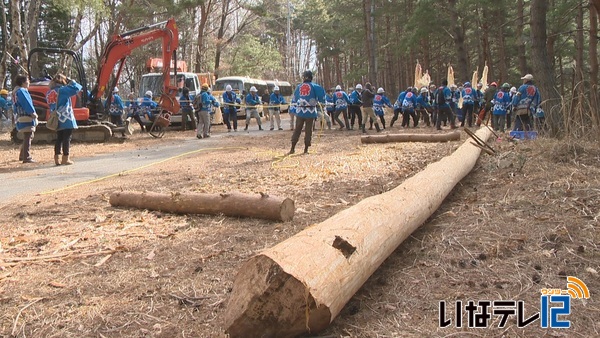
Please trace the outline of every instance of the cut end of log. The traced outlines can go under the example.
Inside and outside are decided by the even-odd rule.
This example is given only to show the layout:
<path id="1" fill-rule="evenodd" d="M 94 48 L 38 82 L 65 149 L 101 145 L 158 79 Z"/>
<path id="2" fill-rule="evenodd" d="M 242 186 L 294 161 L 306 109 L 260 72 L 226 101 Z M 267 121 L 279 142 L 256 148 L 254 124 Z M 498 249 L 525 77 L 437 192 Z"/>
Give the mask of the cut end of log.
<path id="1" fill-rule="evenodd" d="M 288 198 L 285 198 L 281 204 L 280 215 L 281 213 L 281 220 L 285 222 L 285 221 L 289 221 L 292 220 L 295 212 L 295 204 L 293 200 Z"/>
<path id="2" fill-rule="evenodd" d="M 225 315 L 226 332 L 233 338 L 238 337 L 294 337 L 308 332 L 316 333 L 325 329 L 331 321 L 331 314 L 328 308 L 323 305 L 317 305 L 314 299 L 305 285 L 300 281 L 284 271 L 280 266 L 267 256 L 259 255 L 252 258 L 243 265 L 235 279 L 234 286 Z M 299 303 L 305 309 L 298 309 Z"/>

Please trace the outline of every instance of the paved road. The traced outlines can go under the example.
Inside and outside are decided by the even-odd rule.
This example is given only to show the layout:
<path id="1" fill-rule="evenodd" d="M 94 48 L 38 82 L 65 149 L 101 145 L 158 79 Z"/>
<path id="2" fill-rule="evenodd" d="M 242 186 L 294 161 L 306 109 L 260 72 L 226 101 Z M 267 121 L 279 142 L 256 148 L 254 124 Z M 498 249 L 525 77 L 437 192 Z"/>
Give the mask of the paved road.
<path id="1" fill-rule="evenodd" d="M 0 173 L 0 209 L 5 205 L 15 199 L 28 197 L 84 182 L 87 182 L 154 164 L 199 150 L 217 147 L 231 146 L 233 142 L 222 142 L 227 138 L 233 138 L 244 135 L 250 135 L 254 137 L 263 137 L 269 135 L 269 131 L 257 131 L 254 124 L 254 130 L 247 132 L 213 134 L 212 138 L 200 140 L 193 138 L 183 140 L 177 144 L 171 144 L 148 149 L 132 150 L 99 155 L 87 158 L 77 157 L 75 164 L 70 166 L 56 166 L 52 163 L 43 165 L 23 166 L 17 170 L 5 173 Z"/>

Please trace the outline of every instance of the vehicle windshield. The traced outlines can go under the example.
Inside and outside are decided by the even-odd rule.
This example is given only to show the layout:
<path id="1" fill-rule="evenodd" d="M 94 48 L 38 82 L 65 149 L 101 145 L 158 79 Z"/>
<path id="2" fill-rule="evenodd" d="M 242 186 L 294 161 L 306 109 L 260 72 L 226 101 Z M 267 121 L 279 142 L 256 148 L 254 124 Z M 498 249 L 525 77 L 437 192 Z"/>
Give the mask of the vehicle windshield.
<path id="1" fill-rule="evenodd" d="M 142 76 L 142 79 L 139 92 L 139 96 L 143 97 L 146 91 L 151 90 L 154 97 L 160 96 L 163 92 L 163 79 L 162 74 L 148 74 Z M 189 77 L 183 74 L 177 74 L 177 87 L 181 90 L 185 86 L 192 92 L 197 90 L 195 82 L 193 77 Z M 171 82 L 172 84 L 175 76 L 171 74 Z"/>
<path id="2" fill-rule="evenodd" d="M 243 89 L 244 91 L 243 82 L 240 80 L 239 80 L 218 79 L 215 83 L 213 90 L 216 91 L 225 91 L 225 89 L 227 85 L 231 85 L 232 89 L 232 90 L 241 92 Z"/>

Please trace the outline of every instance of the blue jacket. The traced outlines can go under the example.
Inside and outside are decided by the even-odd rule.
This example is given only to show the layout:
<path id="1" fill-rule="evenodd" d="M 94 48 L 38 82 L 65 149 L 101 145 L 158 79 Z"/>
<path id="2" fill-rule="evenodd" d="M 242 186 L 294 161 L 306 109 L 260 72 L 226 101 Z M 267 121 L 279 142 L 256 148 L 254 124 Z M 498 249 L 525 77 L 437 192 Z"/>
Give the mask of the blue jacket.
<path id="1" fill-rule="evenodd" d="M 437 101 L 435 98 L 437 98 L 437 94 L 441 89 L 445 100 L 445 103 L 440 105 L 436 102 L 437 106 L 441 108 L 445 108 L 450 107 L 450 103 L 452 102 L 452 92 L 448 87 L 441 86 L 436 90 L 434 101 Z"/>
<path id="2" fill-rule="evenodd" d="M 529 108 L 531 113 L 535 112 L 537 108 L 541 102 L 541 96 L 537 87 L 530 82 L 528 82 L 520 86 L 516 93 L 513 97 L 512 103 L 515 109 L 525 109 Z"/>
<path id="3" fill-rule="evenodd" d="M 15 87 L 13 92 L 13 96 L 14 114 L 16 114 L 18 119 L 17 120 L 16 127 L 17 131 L 21 131 L 28 132 L 35 131 L 35 127 L 38 125 L 37 117 L 30 93 L 26 88 L 19 87 Z"/>
<path id="4" fill-rule="evenodd" d="M 46 98 L 47 101 L 51 110 L 56 110 L 58 113 L 59 124 L 57 130 L 76 129 L 78 128 L 75 118 L 71 101 L 71 97 L 76 95 L 82 88 L 82 86 L 73 80 L 69 84 L 58 86 L 52 89 L 47 93 Z"/>
<path id="5" fill-rule="evenodd" d="M 113 94 L 113 97 L 111 101 L 110 107 L 106 107 L 109 111 L 110 115 L 114 115 L 119 116 L 117 115 L 122 115 L 124 109 L 124 105 L 122 100 L 118 94 Z"/>
<path id="6" fill-rule="evenodd" d="M 431 106 L 428 101 L 429 101 L 428 95 L 426 94 L 424 95 L 422 94 L 417 96 L 417 107 L 420 108 L 427 109 L 425 108 L 430 108 Z"/>
<path id="7" fill-rule="evenodd" d="M 158 104 L 152 100 L 152 98 L 145 96 L 142 101 L 139 105 L 141 109 L 144 113 L 148 115 L 149 118 L 152 118 L 152 109 L 158 107 Z"/>
<path id="8" fill-rule="evenodd" d="M 478 100 L 477 91 L 470 87 L 465 87 L 462 91 L 463 102 L 463 106 L 466 105 L 474 105 L 474 102 Z"/>
<path id="9" fill-rule="evenodd" d="M 320 85 L 307 81 L 298 85 L 294 93 L 294 97 L 297 98 L 296 116 L 304 118 L 317 118 L 317 108 L 319 103 L 324 104 L 325 102 L 325 91 Z"/>
<path id="10" fill-rule="evenodd" d="M 235 104 L 240 104 L 241 102 L 240 97 L 239 99 L 234 91 L 231 91 L 227 92 L 227 91 L 222 94 L 222 98 L 224 105 L 225 111 L 230 112 L 228 113 L 235 112 L 236 112 L 236 108 Z"/>
<path id="11" fill-rule="evenodd" d="M 407 92 L 405 91 L 401 92 L 400 92 L 396 101 L 394 105 L 395 110 L 396 109 L 400 109 L 402 108 L 402 104 L 406 95 Z"/>
<path id="12" fill-rule="evenodd" d="M 374 98 L 373 105 L 374 110 L 375 114 L 379 116 L 383 116 L 384 114 L 384 107 L 392 107 L 390 100 L 383 94 L 376 94 Z"/>
<path id="13" fill-rule="evenodd" d="M 510 94 L 507 92 L 500 90 L 498 90 L 494 98 L 493 115 L 506 115 L 507 113 L 508 107 L 510 106 L 511 102 Z"/>
<path id="14" fill-rule="evenodd" d="M 350 94 L 349 98 L 352 105 L 360 105 L 362 104 L 361 97 L 361 93 L 356 90 L 355 90 Z"/>
<path id="15" fill-rule="evenodd" d="M 326 110 L 329 112 L 331 112 L 335 111 L 335 105 L 334 98 L 333 94 L 326 94 L 325 97 L 326 106 Z"/>
<path id="16" fill-rule="evenodd" d="M 348 95 L 344 91 L 338 90 L 332 95 L 334 96 L 335 110 L 343 110 L 347 109 L 348 105 L 352 103 Z"/>
<path id="17" fill-rule="evenodd" d="M 414 110 L 417 105 L 417 95 L 415 94 L 411 91 L 412 92 L 406 92 L 405 95 L 404 99 L 402 102 L 402 110 L 406 112 L 410 112 L 414 111 Z"/>
<path id="18" fill-rule="evenodd" d="M 201 111 L 207 111 L 211 113 L 212 115 L 213 111 L 212 107 L 218 107 L 219 105 L 215 98 L 207 91 L 202 91 L 200 95 L 201 95 L 201 99 L 202 105 Z"/>
<path id="19" fill-rule="evenodd" d="M 285 98 L 280 94 L 272 93 L 271 92 L 269 103 L 269 105 L 273 106 L 277 105 L 286 104 Z M 270 107 L 273 109 L 280 109 L 277 107 Z"/>
<path id="20" fill-rule="evenodd" d="M 256 109 L 256 106 L 261 104 L 260 97 L 259 98 L 258 94 L 254 93 L 254 96 L 252 93 L 248 93 L 246 97 L 245 102 L 247 109 Z"/>
<path id="21" fill-rule="evenodd" d="M 0 110 L 3 111 L 7 111 L 8 109 L 8 102 L 5 98 L 0 96 Z"/>

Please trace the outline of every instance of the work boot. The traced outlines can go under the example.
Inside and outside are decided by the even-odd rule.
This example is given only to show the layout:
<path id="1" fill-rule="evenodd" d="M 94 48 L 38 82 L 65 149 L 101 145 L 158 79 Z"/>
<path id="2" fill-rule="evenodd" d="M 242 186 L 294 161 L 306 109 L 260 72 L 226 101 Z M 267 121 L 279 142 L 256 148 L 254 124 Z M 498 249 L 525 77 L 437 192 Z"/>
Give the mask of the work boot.
<path id="1" fill-rule="evenodd" d="M 304 154 L 308 154 L 308 150 L 309 146 L 305 146 L 304 150 Z"/>
<path id="2" fill-rule="evenodd" d="M 70 165 L 74 164 L 74 162 L 70 160 L 70 156 L 68 155 L 64 155 L 62 156 L 62 160 L 61 164 L 64 165 Z"/>
<path id="3" fill-rule="evenodd" d="M 61 165 L 60 158 L 60 154 L 56 154 L 55 156 L 54 154 L 54 160 L 56 166 Z"/>
<path id="4" fill-rule="evenodd" d="M 293 142 L 290 150 L 287 155 L 290 155 L 295 153 L 295 148 L 296 144 L 294 143 Z"/>
<path id="5" fill-rule="evenodd" d="M 363 123 L 361 126 L 362 133 L 365 134 L 366 134 L 366 131 L 365 126 Z"/>
<path id="6" fill-rule="evenodd" d="M 378 133 L 381 132 L 381 128 L 380 128 L 379 124 L 376 123 L 375 126 L 376 130 Z"/>
<path id="7" fill-rule="evenodd" d="M 244 129 L 244 131 L 247 131 L 248 129 L 248 125 L 247 123 Z"/>

